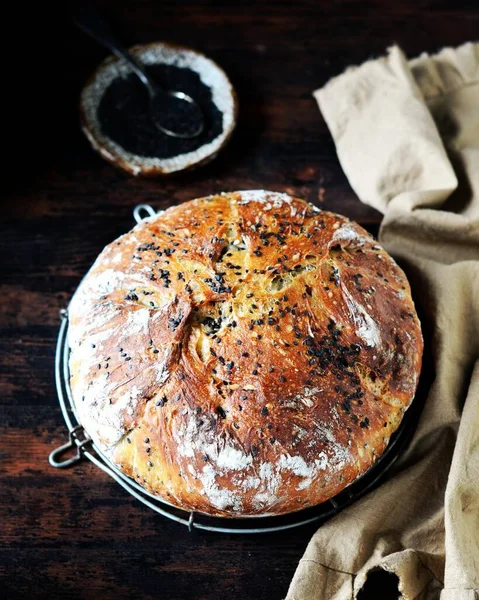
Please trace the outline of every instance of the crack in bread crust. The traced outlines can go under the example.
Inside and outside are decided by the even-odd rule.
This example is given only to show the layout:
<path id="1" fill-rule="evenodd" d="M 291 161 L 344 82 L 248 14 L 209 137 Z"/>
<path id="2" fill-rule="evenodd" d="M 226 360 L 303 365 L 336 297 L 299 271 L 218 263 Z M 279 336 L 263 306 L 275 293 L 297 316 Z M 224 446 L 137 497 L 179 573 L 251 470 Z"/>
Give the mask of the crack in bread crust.
<path id="1" fill-rule="evenodd" d="M 390 256 L 359 225 L 282 193 L 255 191 L 216 195 L 183 204 L 146 220 L 104 249 L 74 296 L 70 308 L 71 385 L 80 420 L 95 441 L 121 469 L 154 494 L 183 508 L 220 516 L 249 516 L 286 513 L 322 502 L 335 495 L 361 475 L 380 457 L 415 394 L 423 348 L 420 327 L 405 275 Z"/>

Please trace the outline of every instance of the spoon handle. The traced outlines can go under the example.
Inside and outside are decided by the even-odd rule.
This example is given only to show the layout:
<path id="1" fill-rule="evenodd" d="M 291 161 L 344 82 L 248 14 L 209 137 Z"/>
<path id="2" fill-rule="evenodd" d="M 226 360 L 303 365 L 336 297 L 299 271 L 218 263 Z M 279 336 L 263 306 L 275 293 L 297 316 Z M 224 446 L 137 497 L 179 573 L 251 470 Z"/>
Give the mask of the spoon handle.
<path id="1" fill-rule="evenodd" d="M 74 7 L 72 16 L 75 24 L 84 32 L 89 35 L 120 58 L 129 64 L 132 69 L 149 91 L 150 95 L 154 94 L 156 90 L 144 68 L 121 44 L 114 35 L 106 21 L 96 11 L 93 6 L 86 2 L 80 2 Z"/>

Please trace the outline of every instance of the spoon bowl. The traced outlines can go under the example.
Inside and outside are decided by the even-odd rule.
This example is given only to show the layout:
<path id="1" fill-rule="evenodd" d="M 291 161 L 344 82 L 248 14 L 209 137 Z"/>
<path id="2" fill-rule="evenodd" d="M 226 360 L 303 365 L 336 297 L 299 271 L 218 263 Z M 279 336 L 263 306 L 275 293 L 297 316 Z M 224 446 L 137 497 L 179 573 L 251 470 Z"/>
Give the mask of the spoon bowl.
<path id="1" fill-rule="evenodd" d="M 190 96 L 184 92 L 168 90 L 166 92 L 157 88 L 153 90 L 153 94 L 150 93 L 150 101 L 149 110 L 150 116 L 156 127 L 165 134 L 175 138 L 186 139 L 190 139 L 198 136 L 204 131 L 204 117 L 201 109 L 196 101 Z"/>

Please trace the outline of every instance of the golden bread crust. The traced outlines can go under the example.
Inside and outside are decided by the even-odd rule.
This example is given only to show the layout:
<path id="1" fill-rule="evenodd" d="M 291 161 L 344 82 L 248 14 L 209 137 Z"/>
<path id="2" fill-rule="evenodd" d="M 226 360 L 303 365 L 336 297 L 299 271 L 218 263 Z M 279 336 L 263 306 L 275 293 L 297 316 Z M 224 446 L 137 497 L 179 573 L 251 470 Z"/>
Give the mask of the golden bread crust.
<path id="1" fill-rule="evenodd" d="M 381 455 L 415 394 L 423 348 L 420 326 L 404 272 L 366 231 L 344 217 L 315 208 L 301 200 L 273 192 L 252 191 L 216 195 L 179 205 L 143 222 L 104 249 L 76 293 L 69 308 L 70 375 L 73 395 L 81 423 L 113 462 L 152 493 L 179 507 L 218 516 L 251 516 L 283 514 L 319 503 L 335 495 L 364 473 Z"/>

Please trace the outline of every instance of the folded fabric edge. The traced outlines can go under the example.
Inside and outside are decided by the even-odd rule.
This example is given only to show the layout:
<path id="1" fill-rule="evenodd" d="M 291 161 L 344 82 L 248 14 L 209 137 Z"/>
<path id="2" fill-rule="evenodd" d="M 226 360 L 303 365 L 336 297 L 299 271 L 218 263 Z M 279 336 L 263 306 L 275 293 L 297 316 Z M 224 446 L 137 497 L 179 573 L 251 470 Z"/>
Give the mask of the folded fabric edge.
<path id="1" fill-rule="evenodd" d="M 414 58 L 410 59 L 408 63 L 426 101 L 430 101 L 442 96 L 455 92 L 464 87 L 479 84 L 479 42 L 468 41 L 456 48 L 446 47 L 437 52 L 432 54 L 425 52 Z"/>
<path id="2" fill-rule="evenodd" d="M 479 589 L 466 589 L 449 588 L 441 591 L 440 600 L 479 600 Z"/>
<path id="3" fill-rule="evenodd" d="M 363 202 L 384 213 L 390 201 L 402 191 L 415 194 L 417 204 L 422 205 L 440 206 L 457 186 L 457 178 L 451 165 L 435 122 L 403 52 L 397 45 L 388 49 L 388 55 L 349 69 L 331 80 L 322 88 L 313 93 L 334 140 L 339 160 L 345 174 L 356 193 Z M 378 112 L 379 105 L 384 105 L 384 110 Z M 428 157 L 426 162 L 421 162 L 421 157 Z M 431 186 L 438 189 L 431 192 Z"/>
<path id="4" fill-rule="evenodd" d="M 432 586 L 438 591 L 443 588 L 443 583 L 424 563 L 415 551 L 411 549 L 406 549 L 389 555 L 362 568 L 357 572 L 345 571 L 323 563 L 313 558 L 308 558 L 308 550 L 300 561 L 290 586 L 285 600 L 303 600 L 317 597 L 332 600 L 356 600 L 367 583 L 370 576 L 382 571 L 397 578 L 398 591 L 401 595 L 401 600 L 414 600 L 428 588 Z M 310 569 L 314 564 L 314 572 Z M 470 600 L 466 595 L 465 599 Z"/>
<path id="5" fill-rule="evenodd" d="M 397 587 L 401 600 L 414 600 L 427 589 L 433 587 L 438 590 L 443 588 L 443 582 L 439 580 L 432 570 L 423 562 L 417 552 L 412 549 L 406 549 L 395 553 L 387 555 L 374 564 L 370 565 L 359 571 L 354 582 L 355 600 L 365 586 L 370 576 L 379 571 L 382 571 L 396 577 L 398 581 Z"/>
<path id="6" fill-rule="evenodd" d="M 330 600 L 354 600 L 353 584 L 355 575 L 350 573 L 329 567 L 314 559 L 305 557 L 300 560 L 288 590 L 285 600 L 303 600 L 315 598 L 322 598 Z M 314 563 L 314 570 L 311 569 L 311 563 Z"/>
<path id="7" fill-rule="evenodd" d="M 464 85 L 479 83 L 479 42 L 469 41 L 455 48 L 450 46 L 445 47 L 435 53 L 424 52 L 419 55 L 408 60 L 399 46 L 395 45 L 388 47 L 385 54 L 370 59 L 361 64 L 348 66 L 342 73 L 331 78 L 320 88 L 315 89 L 312 94 L 320 106 L 320 93 L 329 85 L 339 81 L 356 70 L 382 60 L 386 60 L 396 53 L 400 53 L 408 63 L 411 69 L 416 70 L 423 67 L 427 62 L 430 66 L 432 60 L 437 65 L 446 63 L 456 66 L 458 75 L 460 73 Z M 423 96 L 427 101 L 438 95 L 450 93 L 459 87 L 451 82 L 442 70 L 436 69 L 436 83 L 442 87 L 440 93 L 422 89 Z"/>
<path id="8" fill-rule="evenodd" d="M 322 87 L 315 90 L 312 95 L 316 100 L 334 139 L 337 142 L 341 135 L 337 125 L 338 121 L 338 114 L 337 107 L 333 114 L 328 109 L 328 102 L 329 98 L 334 97 L 338 98 L 337 90 L 345 86 L 346 89 L 350 88 L 350 83 L 351 77 L 361 72 L 370 71 L 371 69 L 380 70 L 382 78 L 388 78 L 388 73 L 389 65 L 393 66 L 395 76 L 404 78 L 414 95 L 419 98 L 423 99 L 421 93 L 408 69 L 409 68 L 399 68 L 403 65 L 407 65 L 407 60 L 403 52 L 399 46 L 394 45 L 387 48 L 387 54 L 369 60 L 359 65 L 352 65 L 346 68 L 344 72 L 332 78 Z M 348 104 L 348 109 L 352 106 Z"/>

